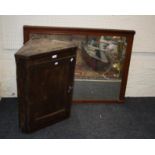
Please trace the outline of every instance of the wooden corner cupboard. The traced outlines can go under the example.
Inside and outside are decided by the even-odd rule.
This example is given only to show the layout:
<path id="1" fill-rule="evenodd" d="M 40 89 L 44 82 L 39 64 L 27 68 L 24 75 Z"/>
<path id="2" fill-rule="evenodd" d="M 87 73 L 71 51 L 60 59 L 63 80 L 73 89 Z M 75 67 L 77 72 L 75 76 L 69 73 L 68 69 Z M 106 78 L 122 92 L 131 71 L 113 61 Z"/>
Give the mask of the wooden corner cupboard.
<path id="1" fill-rule="evenodd" d="M 17 84 L 17 88 L 19 104 L 19 120 L 20 128 L 25 132 L 31 132 L 51 124 L 69 117 L 72 99 L 73 81 L 74 75 L 74 71 L 76 60 L 76 51 L 77 47 L 72 43 L 60 41 L 44 39 L 37 39 L 35 40 L 29 40 L 15 55 L 16 62 Z"/>

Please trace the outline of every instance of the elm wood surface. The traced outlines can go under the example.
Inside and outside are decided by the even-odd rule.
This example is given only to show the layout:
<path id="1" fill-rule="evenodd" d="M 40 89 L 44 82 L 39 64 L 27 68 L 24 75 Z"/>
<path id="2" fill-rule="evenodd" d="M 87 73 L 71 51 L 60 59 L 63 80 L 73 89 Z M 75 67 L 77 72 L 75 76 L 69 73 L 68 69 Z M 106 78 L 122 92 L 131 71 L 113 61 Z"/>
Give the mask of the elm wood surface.
<path id="1" fill-rule="evenodd" d="M 76 60 L 76 46 L 73 44 L 64 42 L 56 41 L 51 41 L 44 39 L 40 39 L 31 41 L 30 41 L 23 46 L 15 55 L 17 67 L 17 85 L 19 105 L 19 124 L 22 131 L 27 132 L 31 132 L 51 124 L 69 117 L 72 99 L 73 80 L 75 64 Z"/>
<path id="2" fill-rule="evenodd" d="M 122 80 L 120 88 L 119 99 L 117 100 L 77 100 L 72 101 L 75 103 L 115 103 L 123 103 L 125 100 L 125 94 L 128 76 L 128 74 L 130 62 L 132 47 L 135 31 L 131 30 L 125 30 L 107 29 L 101 29 L 83 28 L 78 28 L 60 27 L 55 27 L 37 26 L 25 26 L 23 27 L 23 31 L 24 43 L 25 43 L 30 39 L 30 35 L 33 34 L 46 34 L 50 35 L 54 34 L 58 34 L 79 35 L 90 35 L 99 36 L 103 35 L 112 36 L 121 36 L 126 37 L 127 41 L 127 47 L 125 57 L 125 59 L 122 72 Z"/>

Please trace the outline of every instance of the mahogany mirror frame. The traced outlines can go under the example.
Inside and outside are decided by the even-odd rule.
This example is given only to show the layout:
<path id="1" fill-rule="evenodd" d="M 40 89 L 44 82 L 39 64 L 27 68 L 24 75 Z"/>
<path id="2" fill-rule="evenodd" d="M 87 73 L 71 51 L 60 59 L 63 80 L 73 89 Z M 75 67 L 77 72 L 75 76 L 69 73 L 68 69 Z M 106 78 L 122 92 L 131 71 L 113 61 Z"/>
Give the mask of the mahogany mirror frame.
<path id="1" fill-rule="evenodd" d="M 130 63 L 131 54 L 133 42 L 135 31 L 131 30 L 125 30 L 107 29 L 102 29 L 84 28 L 79 28 L 61 27 L 55 27 L 37 26 L 29 26 L 25 25 L 24 27 L 23 25 L 23 43 L 25 44 L 30 38 L 30 34 L 45 34 L 49 35 L 56 34 L 67 35 L 71 34 L 78 35 L 92 35 L 99 36 L 103 35 L 110 36 L 121 36 L 126 37 L 127 44 L 125 58 L 123 67 L 122 72 L 122 79 L 120 87 L 119 99 L 115 100 L 111 99 L 107 100 L 73 100 L 73 103 L 124 103 L 125 101 L 125 94 L 128 76 L 129 67 Z"/>

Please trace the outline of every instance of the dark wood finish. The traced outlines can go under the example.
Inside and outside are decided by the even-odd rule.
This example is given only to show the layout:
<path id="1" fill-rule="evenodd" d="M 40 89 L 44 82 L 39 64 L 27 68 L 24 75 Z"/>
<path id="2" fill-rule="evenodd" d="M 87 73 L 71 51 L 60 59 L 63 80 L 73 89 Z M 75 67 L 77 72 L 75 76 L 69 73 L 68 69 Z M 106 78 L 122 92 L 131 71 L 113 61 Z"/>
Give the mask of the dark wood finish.
<path id="1" fill-rule="evenodd" d="M 121 103 L 125 101 L 125 93 L 127 82 L 129 66 L 130 62 L 132 47 L 135 31 L 131 30 L 125 30 L 107 29 L 101 29 L 83 28 L 78 28 L 60 27 L 54 27 L 36 26 L 25 26 L 23 27 L 24 39 L 24 43 L 25 43 L 30 39 L 30 35 L 31 33 L 38 34 L 62 34 L 87 35 L 91 35 L 98 36 L 102 35 L 115 36 L 123 36 L 127 38 L 127 47 L 125 59 L 122 74 L 122 80 L 120 90 L 119 100 L 77 100 L 72 102 L 77 103 L 116 103 Z"/>
<path id="2" fill-rule="evenodd" d="M 52 46 L 54 47 L 49 51 L 41 51 L 33 50 L 35 46 L 29 46 L 33 45 L 33 41 L 29 42 L 21 49 L 15 55 L 17 67 L 17 82 L 19 105 L 19 120 L 20 128 L 25 132 L 31 132 L 51 124 L 69 117 L 72 98 L 73 78 L 76 59 L 76 49 L 77 49 L 74 45 L 66 44 L 61 46 L 61 48 L 55 48 L 55 42 Z M 37 47 L 43 46 L 43 44 L 39 45 L 39 41 Z M 57 46 L 61 45 L 61 42 L 58 42 Z M 52 58 L 53 55 L 56 55 L 57 57 Z"/>
<path id="3" fill-rule="evenodd" d="M 86 35 L 93 35 L 98 36 L 103 35 L 120 36 L 126 36 L 124 37 L 128 36 L 136 34 L 135 33 L 135 31 L 123 30 L 107 29 L 100 29 L 84 28 L 77 28 L 61 27 L 54 27 L 38 26 L 26 26 L 26 25 L 22 28 L 24 28 L 24 43 L 26 43 L 29 39 L 31 33 L 40 34 L 69 34 Z"/>
<path id="4" fill-rule="evenodd" d="M 126 51 L 125 59 L 122 72 L 122 79 L 120 93 L 120 100 L 124 100 L 125 98 L 125 94 L 127 83 L 128 75 L 129 67 L 130 63 L 131 55 L 132 48 L 134 35 L 131 35 L 127 37 L 127 43 L 128 43 Z"/>

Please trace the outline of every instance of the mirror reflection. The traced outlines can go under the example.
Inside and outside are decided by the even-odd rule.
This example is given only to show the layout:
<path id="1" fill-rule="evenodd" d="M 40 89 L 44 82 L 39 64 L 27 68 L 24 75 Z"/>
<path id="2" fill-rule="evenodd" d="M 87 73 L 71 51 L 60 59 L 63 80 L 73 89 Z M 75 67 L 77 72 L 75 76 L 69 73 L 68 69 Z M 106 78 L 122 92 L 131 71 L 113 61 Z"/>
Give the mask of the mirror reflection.
<path id="1" fill-rule="evenodd" d="M 123 64 L 124 64 L 125 55 L 127 43 L 125 37 L 117 36 L 98 36 L 76 35 L 55 35 L 31 34 L 31 39 L 36 39 L 45 38 L 64 41 L 71 41 L 75 43 L 78 47 L 76 64 L 75 75 L 74 89 L 73 100 L 107 100 L 118 99 L 119 97 L 121 80 Z"/>

